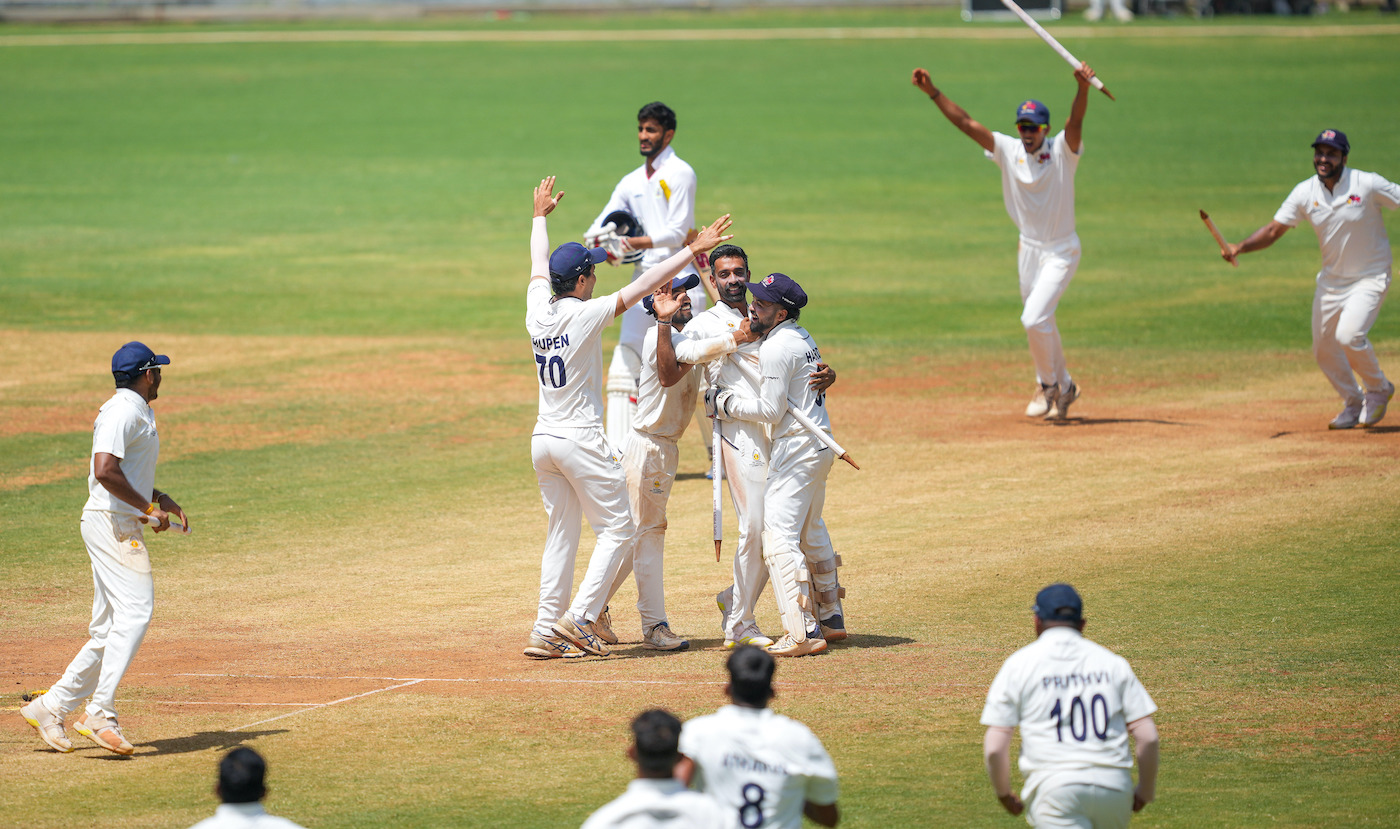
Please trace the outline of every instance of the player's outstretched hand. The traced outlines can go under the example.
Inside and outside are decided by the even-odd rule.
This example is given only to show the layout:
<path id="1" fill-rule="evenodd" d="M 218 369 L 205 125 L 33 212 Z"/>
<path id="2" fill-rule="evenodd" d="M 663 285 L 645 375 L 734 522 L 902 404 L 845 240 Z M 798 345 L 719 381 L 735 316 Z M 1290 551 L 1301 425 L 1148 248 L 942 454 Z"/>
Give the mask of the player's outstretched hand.
<path id="1" fill-rule="evenodd" d="M 654 312 L 658 321 L 669 321 L 680 307 L 680 300 L 673 290 L 671 283 L 667 282 L 653 293 L 652 298 Z"/>
<path id="2" fill-rule="evenodd" d="M 913 69 L 912 79 L 912 83 L 931 98 L 936 96 L 938 92 L 937 88 L 932 83 L 930 74 L 926 69 L 920 68 Z"/>
<path id="3" fill-rule="evenodd" d="M 1001 804 L 1007 812 L 1013 816 L 1019 816 L 1023 811 L 1024 805 L 1020 799 L 1014 793 L 998 798 Z"/>
<path id="4" fill-rule="evenodd" d="M 1081 87 L 1087 87 L 1091 85 L 1091 79 L 1096 76 L 1094 70 L 1085 62 L 1081 62 L 1080 67 L 1074 71 L 1074 76 Z"/>
<path id="5" fill-rule="evenodd" d="M 191 529 L 188 517 L 179 504 L 167 494 L 163 494 L 162 500 L 168 508 L 167 513 L 171 515 L 178 515 L 180 522 L 184 527 L 184 532 L 188 533 Z"/>
<path id="6" fill-rule="evenodd" d="M 556 176 L 547 176 L 534 190 L 534 217 L 546 217 L 554 210 L 558 203 L 565 195 L 564 191 L 560 191 L 557 195 L 553 194 Z"/>
<path id="7" fill-rule="evenodd" d="M 818 363 L 816 371 L 810 373 L 809 385 L 817 392 L 824 392 L 832 386 L 836 379 L 836 374 L 830 366 L 824 363 Z"/>
<path id="8" fill-rule="evenodd" d="M 697 255 L 702 253 L 706 253 L 724 242 L 733 238 L 733 234 L 725 235 L 732 225 L 730 214 L 725 214 L 710 225 L 701 229 L 694 240 L 689 246 L 692 252 Z"/>

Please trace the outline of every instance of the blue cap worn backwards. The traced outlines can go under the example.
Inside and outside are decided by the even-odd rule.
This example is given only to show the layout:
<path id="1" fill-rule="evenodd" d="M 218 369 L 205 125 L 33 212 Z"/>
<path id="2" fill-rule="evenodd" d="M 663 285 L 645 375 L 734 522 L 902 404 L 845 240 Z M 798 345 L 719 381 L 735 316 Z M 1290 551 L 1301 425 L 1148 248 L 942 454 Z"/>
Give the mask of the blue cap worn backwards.
<path id="1" fill-rule="evenodd" d="M 111 369 L 114 373 L 120 372 L 130 376 L 149 369 L 171 364 L 170 357 L 163 355 L 157 355 L 148 347 L 140 342 L 134 341 L 125 344 L 112 356 Z"/>
<path id="2" fill-rule="evenodd" d="M 673 278 L 671 285 L 673 292 L 678 291 L 687 291 L 699 284 L 700 276 L 694 272 L 688 275 Z M 642 300 L 645 312 L 650 315 L 655 316 L 653 304 L 653 299 L 651 295 L 647 295 Z"/>
<path id="3" fill-rule="evenodd" d="M 785 307 L 800 309 L 807 305 L 808 298 L 801 286 L 783 273 L 772 273 L 759 282 L 747 282 L 748 289 L 756 298 L 769 302 L 779 303 Z"/>
<path id="4" fill-rule="evenodd" d="M 588 248 L 577 242 L 570 242 L 560 246 L 550 255 L 549 262 L 551 280 L 567 282 L 586 273 L 590 267 L 606 260 L 608 252 L 603 248 Z"/>
<path id="5" fill-rule="evenodd" d="M 1049 124 L 1050 117 L 1048 109 L 1043 103 L 1032 99 L 1024 102 L 1017 107 L 1015 119 L 1016 122 L 1029 122 L 1043 126 Z"/>
<path id="6" fill-rule="evenodd" d="M 1037 595 L 1032 610 L 1039 619 L 1049 622 L 1068 622 L 1077 623 L 1083 619 L 1082 600 L 1073 587 L 1065 583 L 1055 583 L 1044 588 Z"/>

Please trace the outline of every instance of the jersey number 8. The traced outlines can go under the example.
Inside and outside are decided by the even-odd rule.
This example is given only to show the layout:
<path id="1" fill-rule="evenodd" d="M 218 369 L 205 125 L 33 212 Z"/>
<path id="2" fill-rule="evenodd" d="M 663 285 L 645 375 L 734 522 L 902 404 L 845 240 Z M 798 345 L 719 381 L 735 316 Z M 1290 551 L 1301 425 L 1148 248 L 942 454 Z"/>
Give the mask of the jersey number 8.
<path id="1" fill-rule="evenodd" d="M 763 824 L 764 820 L 762 805 L 766 793 L 763 787 L 755 783 L 749 783 L 742 786 L 741 793 L 743 800 L 743 805 L 738 809 L 740 825 L 746 829 L 755 829 Z"/>
<path id="2" fill-rule="evenodd" d="M 567 381 L 565 368 L 562 358 L 558 356 L 547 358 L 543 355 L 536 354 L 535 358 L 539 368 L 539 376 L 541 385 L 549 385 L 554 388 L 559 388 L 565 385 Z M 548 370 L 548 379 L 546 379 L 546 370 Z"/>

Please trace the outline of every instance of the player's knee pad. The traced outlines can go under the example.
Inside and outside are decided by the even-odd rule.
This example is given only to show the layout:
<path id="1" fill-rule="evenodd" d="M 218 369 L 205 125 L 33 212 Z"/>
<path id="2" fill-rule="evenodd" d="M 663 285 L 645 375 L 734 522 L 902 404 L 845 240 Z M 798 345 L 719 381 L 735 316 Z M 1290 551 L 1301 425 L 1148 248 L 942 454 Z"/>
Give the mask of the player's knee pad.
<path id="1" fill-rule="evenodd" d="M 641 358 L 637 351 L 627 345 L 619 343 L 615 348 L 609 367 L 607 382 L 607 391 L 624 390 L 628 391 L 635 397 L 637 386 L 639 382 L 641 370 Z"/>
<path id="2" fill-rule="evenodd" d="M 838 571 L 843 563 L 840 554 L 834 554 L 830 557 L 822 560 L 807 559 L 807 568 L 810 574 L 813 597 L 822 615 L 828 615 L 832 612 L 840 613 L 840 600 L 846 596 L 846 589 L 839 584 Z"/>
<path id="3" fill-rule="evenodd" d="M 810 596 L 810 577 L 801 554 L 789 544 L 775 538 L 771 533 L 765 532 L 763 549 L 764 559 L 773 587 L 784 629 L 798 643 L 806 641 L 809 624 L 815 623 L 812 617 L 813 608 Z"/>

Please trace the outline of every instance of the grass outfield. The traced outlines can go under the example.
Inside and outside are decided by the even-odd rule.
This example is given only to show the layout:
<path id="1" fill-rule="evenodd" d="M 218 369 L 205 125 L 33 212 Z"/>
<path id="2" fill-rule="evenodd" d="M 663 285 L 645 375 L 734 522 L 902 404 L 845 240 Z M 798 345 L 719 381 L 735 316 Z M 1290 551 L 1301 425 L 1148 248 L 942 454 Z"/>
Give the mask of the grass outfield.
<path id="1" fill-rule="evenodd" d="M 1045 582 L 1069 579 L 1085 593 L 1090 636 L 1128 657 L 1162 710 L 1161 798 L 1134 820 L 1140 826 L 1380 826 L 1394 823 L 1395 690 L 1399 427 L 1327 433 L 1338 402 L 1310 357 L 1308 319 L 1318 249 L 1306 227 L 1230 270 L 1195 215 L 1203 207 L 1235 241 L 1265 222 L 1309 167 L 1308 141 L 1325 125 L 1348 131 L 1359 166 L 1395 178 L 1394 35 L 1366 33 L 1352 14 L 1342 37 L 1206 36 L 1222 22 L 1161 26 L 1158 37 L 1066 37 L 1119 97 L 1090 99 L 1077 213 L 1086 256 L 1058 316 L 1083 398 L 1062 427 L 1020 418 L 1033 381 L 1018 318 L 1013 230 L 1002 209 L 996 169 L 907 82 L 917 64 L 975 117 L 1003 131 L 1023 97 L 1041 97 L 1061 123 L 1075 89 L 1069 70 L 1039 41 L 931 39 L 637 43 L 297 43 L 0 48 L 0 362 L 10 367 L 0 382 L 0 709 L 55 679 L 81 643 L 92 593 L 77 527 L 93 414 L 110 392 L 106 363 L 117 344 L 136 337 L 173 358 L 157 408 L 164 440 L 159 480 L 192 514 L 194 536 L 155 538 L 157 617 L 118 698 L 136 758 L 47 752 L 13 712 L 0 717 L 0 825 L 185 827 L 211 812 L 214 763 L 231 745 L 252 744 L 271 762 L 269 809 L 307 826 L 575 826 L 626 784 L 626 721 L 644 706 L 695 716 L 719 705 L 723 654 L 711 600 L 729 571 L 712 560 L 699 437 L 686 436 L 668 536 L 668 613 L 693 650 L 659 657 L 626 644 L 615 658 L 535 665 L 518 654 L 533 616 L 544 521 L 528 459 L 536 380 L 522 329 L 530 186 L 552 172 L 569 195 L 552 218 L 555 244 L 580 233 L 636 158 L 631 113 L 657 97 L 680 112 L 677 150 L 699 171 L 699 220 L 730 211 L 758 272 L 786 271 L 814 297 L 804 320 L 841 376 L 829 399 L 837 434 L 865 468 L 832 471 L 826 517 L 845 560 L 851 641 L 823 657 L 781 663 L 777 708 L 815 728 L 841 770 L 843 827 L 1019 825 L 1000 812 L 981 769 L 979 711 L 996 667 L 1031 636 L 1028 603 Z M 428 30 L 957 25 L 951 11 L 879 11 L 460 20 L 414 25 Z M 1400 316 L 1386 308 L 1371 333 L 1384 366 L 1400 366 Z M 613 605 L 619 631 L 636 637 L 631 585 Z M 0 37 L 132 28 L 7 29 Z M 759 621 L 778 627 L 766 598 Z"/>

